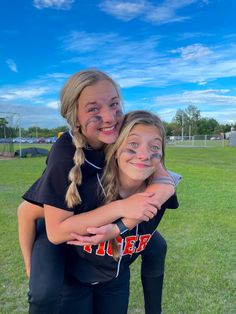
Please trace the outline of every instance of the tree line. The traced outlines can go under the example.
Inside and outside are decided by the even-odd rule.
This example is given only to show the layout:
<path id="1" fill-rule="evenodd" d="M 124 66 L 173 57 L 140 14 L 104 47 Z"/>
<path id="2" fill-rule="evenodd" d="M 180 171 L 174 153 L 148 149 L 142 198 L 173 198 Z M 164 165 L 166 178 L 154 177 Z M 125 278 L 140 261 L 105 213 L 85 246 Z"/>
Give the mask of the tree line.
<path id="1" fill-rule="evenodd" d="M 202 117 L 199 109 L 196 106 L 190 105 L 184 110 L 178 109 L 174 117 L 170 123 L 164 122 L 165 127 L 167 136 L 177 136 L 182 135 L 186 136 L 199 135 L 219 135 L 223 133 L 230 132 L 232 127 L 236 130 L 236 122 L 234 125 L 226 124 L 221 124 L 216 120 L 214 118 L 210 118 Z"/>
<path id="2" fill-rule="evenodd" d="M 183 136 L 202 135 L 219 135 L 223 133 L 230 132 L 232 127 L 236 131 L 236 122 L 234 125 L 226 124 L 221 124 L 216 120 L 212 118 L 208 118 L 202 117 L 199 109 L 196 106 L 190 105 L 185 109 L 178 109 L 174 117 L 171 122 L 163 122 L 165 127 L 167 136 L 178 136 L 185 135 Z M 63 132 L 67 130 L 67 126 L 61 126 L 54 128 L 50 129 L 46 128 L 41 128 L 37 126 L 32 126 L 27 129 L 25 128 L 21 128 L 21 137 L 31 137 L 44 138 L 53 137 L 57 136 L 59 132 Z M 11 137 L 19 137 L 19 128 L 14 128 L 9 125 L 8 121 L 4 118 L 0 118 L 0 138 Z"/>

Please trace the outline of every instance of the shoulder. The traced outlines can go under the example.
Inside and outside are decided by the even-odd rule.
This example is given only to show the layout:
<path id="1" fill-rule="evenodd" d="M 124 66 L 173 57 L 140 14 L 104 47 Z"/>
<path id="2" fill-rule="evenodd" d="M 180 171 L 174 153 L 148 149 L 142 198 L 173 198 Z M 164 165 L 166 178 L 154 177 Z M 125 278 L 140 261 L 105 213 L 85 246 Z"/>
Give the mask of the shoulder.
<path id="1" fill-rule="evenodd" d="M 53 145 L 50 151 L 49 157 L 48 159 L 48 163 L 49 165 L 52 161 L 54 163 L 58 161 L 69 160 L 73 159 L 73 158 L 75 151 L 75 147 L 73 143 L 72 138 L 69 132 L 65 132 Z"/>

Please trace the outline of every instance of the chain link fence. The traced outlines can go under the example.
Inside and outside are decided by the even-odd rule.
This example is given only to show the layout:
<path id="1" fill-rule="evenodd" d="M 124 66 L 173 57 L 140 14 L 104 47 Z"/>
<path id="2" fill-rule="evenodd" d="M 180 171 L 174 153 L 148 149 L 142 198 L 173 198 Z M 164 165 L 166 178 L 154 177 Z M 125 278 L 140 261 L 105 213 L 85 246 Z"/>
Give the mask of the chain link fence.
<path id="1" fill-rule="evenodd" d="M 166 140 L 167 146 L 180 147 L 221 147 L 228 146 L 229 144 L 229 140 L 225 139 L 224 136 L 218 135 L 196 135 L 192 136 L 167 136 Z"/>

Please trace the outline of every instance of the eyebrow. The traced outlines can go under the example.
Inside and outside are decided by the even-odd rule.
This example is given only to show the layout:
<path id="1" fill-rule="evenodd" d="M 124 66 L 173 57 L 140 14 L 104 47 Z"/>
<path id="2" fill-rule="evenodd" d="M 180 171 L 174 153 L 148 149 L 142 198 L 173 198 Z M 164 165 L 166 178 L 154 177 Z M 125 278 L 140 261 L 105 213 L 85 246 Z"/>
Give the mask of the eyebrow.
<path id="1" fill-rule="evenodd" d="M 97 103 L 97 101 L 90 101 L 86 103 L 85 108 L 90 105 L 98 104 Z M 120 100 L 119 96 L 114 96 L 116 97 L 112 97 L 110 100 L 110 102 L 116 99 Z"/>
<path id="2" fill-rule="evenodd" d="M 130 133 L 128 136 L 128 138 L 132 136 L 135 136 L 140 137 L 140 135 L 136 133 Z M 159 137 L 155 137 L 153 140 L 153 141 L 157 140 L 162 142 L 162 138 L 158 136 Z"/>

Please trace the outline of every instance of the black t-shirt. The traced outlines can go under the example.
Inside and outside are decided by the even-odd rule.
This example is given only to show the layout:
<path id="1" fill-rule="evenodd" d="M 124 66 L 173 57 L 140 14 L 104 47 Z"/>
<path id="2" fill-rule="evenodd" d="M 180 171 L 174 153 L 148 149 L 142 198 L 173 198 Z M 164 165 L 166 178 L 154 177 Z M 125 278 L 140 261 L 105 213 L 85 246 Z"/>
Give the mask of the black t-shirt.
<path id="1" fill-rule="evenodd" d="M 173 195 L 170 199 L 163 204 L 155 217 L 148 222 L 143 222 L 141 223 L 131 230 L 126 232 L 122 236 L 118 236 L 117 240 L 120 246 L 120 251 L 121 255 L 119 260 L 115 261 L 112 255 L 112 250 L 110 241 L 107 241 L 98 245 L 76 246 L 74 251 L 71 254 L 68 265 L 70 266 L 69 271 L 71 273 L 81 281 L 88 283 L 109 281 L 110 280 L 117 276 L 128 267 L 132 261 L 134 261 L 135 256 L 142 254 L 161 220 L 164 214 L 166 208 L 170 208 L 174 209 L 178 207 L 178 201 L 176 195 Z M 77 253 L 82 259 L 77 259 L 76 257 Z"/>
<path id="2" fill-rule="evenodd" d="M 72 142 L 72 136 L 66 131 L 53 145 L 47 160 L 47 165 L 42 175 L 29 189 L 23 196 L 24 199 L 32 203 L 42 206 L 45 204 L 57 207 L 58 208 L 76 213 L 87 211 L 98 207 L 97 190 L 97 175 L 101 173 L 104 165 L 104 150 L 83 149 L 85 154 L 85 162 L 81 167 L 83 184 L 78 188 L 82 199 L 82 204 L 76 206 L 72 208 L 68 207 L 65 200 L 65 196 L 70 183 L 68 177 L 70 171 L 74 165 L 73 159 L 75 151 L 75 147 Z"/>
<path id="3" fill-rule="evenodd" d="M 82 176 L 82 184 L 79 188 L 82 204 L 69 209 L 65 201 L 65 197 L 69 184 L 68 176 L 71 169 L 74 165 L 73 159 L 75 151 L 75 146 L 73 145 L 71 135 L 67 132 L 60 137 L 52 147 L 47 161 L 47 165 L 42 175 L 30 188 L 23 196 L 24 199 L 32 203 L 42 206 L 46 204 L 60 208 L 64 210 L 71 211 L 76 214 L 94 209 L 101 205 L 100 198 L 98 195 L 98 177 L 101 176 L 104 163 L 104 154 L 103 150 L 84 149 L 85 157 L 85 163 L 81 166 Z M 162 207 L 153 220 L 139 224 L 136 228 L 126 232 L 123 236 L 118 238 L 118 242 L 122 242 L 122 257 L 119 261 L 115 261 L 112 256 L 110 242 L 103 243 L 97 246 L 88 247 L 72 246 L 68 246 L 66 270 L 71 273 L 81 281 L 89 283 L 94 282 L 104 282 L 110 280 L 116 276 L 127 267 L 129 266 L 130 258 L 133 254 L 140 254 L 145 248 L 162 217 L 166 208 L 177 208 L 178 204 L 176 196 L 172 196 Z"/>

